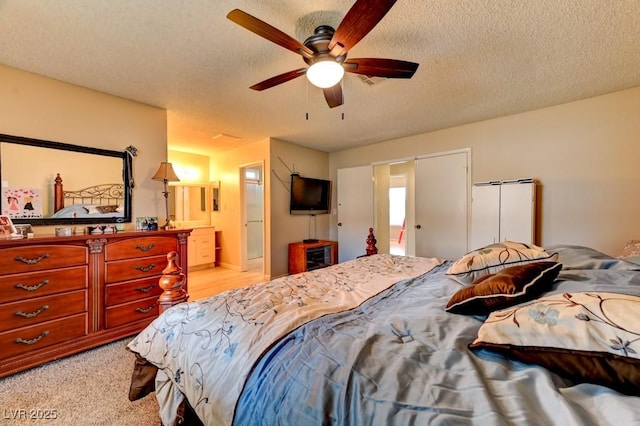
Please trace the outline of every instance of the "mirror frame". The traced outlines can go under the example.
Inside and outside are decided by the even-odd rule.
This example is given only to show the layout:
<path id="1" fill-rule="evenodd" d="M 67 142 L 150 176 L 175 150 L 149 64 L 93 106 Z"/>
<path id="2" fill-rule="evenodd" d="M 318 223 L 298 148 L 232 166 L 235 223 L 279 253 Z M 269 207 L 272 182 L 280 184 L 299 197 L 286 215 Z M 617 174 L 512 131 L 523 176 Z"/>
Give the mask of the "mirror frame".
<path id="1" fill-rule="evenodd" d="M 0 143 L 8 143 L 33 146 L 52 149 L 71 151 L 102 156 L 122 158 L 122 174 L 124 189 L 124 208 L 123 217 L 101 218 L 28 218 L 21 219 L 17 218 L 11 220 L 15 224 L 29 224 L 33 226 L 55 225 L 78 224 L 95 224 L 118 223 L 126 223 L 132 221 L 132 192 L 133 186 L 132 165 L 132 158 L 136 153 L 129 154 L 127 151 L 118 151 L 74 145 L 69 143 L 57 142 L 4 134 L 0 134 Z M 2 160 L 0 157 L 0 182 L 2 179 Z"/>

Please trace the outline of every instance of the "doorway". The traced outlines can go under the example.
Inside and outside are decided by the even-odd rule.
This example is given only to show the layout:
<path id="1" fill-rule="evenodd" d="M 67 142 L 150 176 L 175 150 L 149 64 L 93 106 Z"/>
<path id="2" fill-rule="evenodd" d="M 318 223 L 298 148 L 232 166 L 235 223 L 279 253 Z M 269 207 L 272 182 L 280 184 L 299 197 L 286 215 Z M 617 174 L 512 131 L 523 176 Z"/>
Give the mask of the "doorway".
<path id="1" fill-rule="evenodd" d="M 455 151 L 440 153 L 410 159 L 374 165 L 375 187 L 375 227 L 379 253 L 399 253 L 411 256 L 434 257 L 453 260 L 467 252 L 468 242 L 469 216 L 468 212 L 470 179 L 469 165 L 470 149 L 462 149 Z"/>
<path id="2" fill-rule="evenodd" d="M 389 200 L 389 254 L 406 255 L 407 251 L 406 239 L 406 217 L 407 185 L 407 174 L 390 175 Z"/>
<path id="3" fill-rule="evenodd" d="M 243 237 L 241 271 L 264 271 L 264 192 L 263 167 L 261 163 L 259 164 L 254 164 L 241 168 L 241 181 L 243 197 Z"/>

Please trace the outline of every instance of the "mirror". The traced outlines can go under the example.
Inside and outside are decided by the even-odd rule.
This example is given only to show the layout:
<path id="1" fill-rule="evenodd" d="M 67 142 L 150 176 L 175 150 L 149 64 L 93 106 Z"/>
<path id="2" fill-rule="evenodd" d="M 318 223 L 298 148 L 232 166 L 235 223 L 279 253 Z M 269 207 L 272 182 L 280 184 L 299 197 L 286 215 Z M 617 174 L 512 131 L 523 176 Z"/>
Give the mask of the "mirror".
<path id="1" fill-rule="evenodd" d="M 207 185 L 169 185 L 169 214 L 171 219 L 179 222 L 190 221 L 196 221 L 208 224 L 210 220 L 209 213 L 207 206 Z"/>
<path id="2" fill-rule="evenodd" d="M 34 225 L 123 223 L 131 222 L 132 158 L 136 150 L 132 148 L 132 153 L 85 147 L 71 144 L 0 134 L 0 153 L 1 211 L 12 218 L 13 223 Z"/>

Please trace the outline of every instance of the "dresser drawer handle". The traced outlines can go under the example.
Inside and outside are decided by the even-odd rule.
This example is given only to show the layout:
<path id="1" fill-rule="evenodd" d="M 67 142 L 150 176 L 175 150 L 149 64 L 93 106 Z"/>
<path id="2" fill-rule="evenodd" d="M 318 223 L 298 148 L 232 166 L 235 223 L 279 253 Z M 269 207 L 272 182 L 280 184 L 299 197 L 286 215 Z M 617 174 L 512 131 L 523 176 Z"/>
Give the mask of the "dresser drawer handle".
<path id="1" fill-rule="evenodd" d="M 154 263 L 153 263 L 146 267 L 144 267 L 136 265 L 134 269 L 139 270 L 143 272 L 148 272 L 155 268 L 157 265 Z"/>
<path id="2" fill-rule="evenodd" d="M 49 309 L 49 305 L 44 305 L 39 309 L 33 312 L 27 313 L 20 311 L 15 312 L 15 316 L 20 316 L 26 318 L 33 318 L 40 314 L 41 313 Z"/>
<path id="3" fill-rule="evenodd" d="M 25 263 L 29 265 L 34 265 L 43 260 L 49 257 L 49 254 L 44 254 L 36 258 L 28 259 L 21 256 L 19 256 L 15 257 L 14 261 L 19 261 Z"/>
<path id="4" fill-rule="evenodd" d="M 151 285 L 151 286 L 143 288 L 144 287 L 136 287 L 135 290 L 145 293 L 148 293 L 156 287 L 156 285 Z"/>
<path id="5" fill-rule="evenodd" d="M 32 286 L 30 286 L 20 283 L 16 284 L 15 287 L 18 288 L 22 289 L 26 291 L 35 291 L 39 289 L 41 287 L 49 283 L 49 280 L 44 280 Z"/>
<path id="6" fill-rule="evenodd" d="M 155 247 L 155 243 L 151 243 L 150 245 L 146 246 L 141 246 L 137 244 L 136 244 L 134 248 L 140 250 L 144 252 L 146 252 L 154 248 Z"/>
<path id="7" fill-rule="evenodd" d="M 145 314 L 149 312 L 155 308 L 156 306 L 155 302 L 154 304 L 147 308 L 136 308 L 135 310 L 140 313 Z"/>
<path id="8" fill-rule="evenodd" d="M 14 343 L 19 343 L 28 345 L 32 345 L 39 342 L 41 339 L 49 334 L 49 331 L 44 331 L 41 335 L 33 339 L 27 339 L 17 338 Z"/>

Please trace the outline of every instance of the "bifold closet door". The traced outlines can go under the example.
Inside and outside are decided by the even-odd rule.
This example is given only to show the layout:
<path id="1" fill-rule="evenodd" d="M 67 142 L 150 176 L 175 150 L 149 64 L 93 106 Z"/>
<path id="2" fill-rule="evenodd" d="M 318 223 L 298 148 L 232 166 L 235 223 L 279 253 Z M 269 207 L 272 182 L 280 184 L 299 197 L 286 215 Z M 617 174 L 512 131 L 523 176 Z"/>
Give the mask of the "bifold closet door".
<path id="1" fill-rule="evenodd" d="M 443 155 L 421 158 L 416 161 L 415 176 L 415 256 L 436 257 L 447 259 L 456 259 L 467 252 L 468 234 L 468 152 L 457 152 Z"/>

